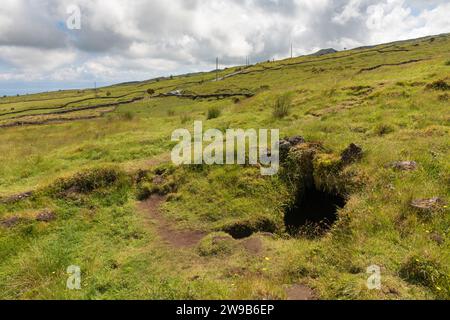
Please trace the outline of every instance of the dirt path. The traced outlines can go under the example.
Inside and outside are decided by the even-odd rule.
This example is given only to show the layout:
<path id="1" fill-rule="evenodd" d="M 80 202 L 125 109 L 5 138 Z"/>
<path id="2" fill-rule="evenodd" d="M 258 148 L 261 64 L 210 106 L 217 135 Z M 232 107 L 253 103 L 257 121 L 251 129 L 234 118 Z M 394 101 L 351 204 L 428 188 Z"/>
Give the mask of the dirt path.
<path id="1" fill-rule="evenodd" d="M 163 196 L 153 195 L 148 200 L 144 201 L 139 204 L 139 209 L 143 211 L 149 219 L 155 222 L 155 226 L 159 237 L 166 243 L 176 248 L 189 248 L 195 246 L 207 234 L 203 232 L 191 230 L 178 230 L 172 226 L 174 224 L 163 217 L 159 210 L 160 206 L 166 201 L 166 197 Z"/>

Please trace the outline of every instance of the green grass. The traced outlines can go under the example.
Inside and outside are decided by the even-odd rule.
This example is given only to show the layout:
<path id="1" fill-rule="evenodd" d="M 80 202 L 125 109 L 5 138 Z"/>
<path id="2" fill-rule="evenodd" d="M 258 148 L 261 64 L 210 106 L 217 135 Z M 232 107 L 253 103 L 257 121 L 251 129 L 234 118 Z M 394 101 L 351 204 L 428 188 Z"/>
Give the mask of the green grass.
<path id="1" fill-rule="evenodd" d="M 412 199 L 439 197 L 450 204 L 450 135 L 447 94 L 450 36 L 435 36 L 435 41 L 415 40 L 363 50 L 353 50 L 322 57 L 302 57 L 250 66 L 241 74 L 215 82 L 215 73 L 203 73 L 114 86 L 93 90 L 73 90 L 15 97 L 0 98 L 0 125 L 23 121 L 60 120 L 44 125 L 27 125 L 0 129 L 0 196 L 5 197 L 31 190 L 36 191 L 33 197 L 14 203 L 0 203 L 0 222 L 18 216 L 21 222 L 10 228 L 0 226 L 0 299 L 284 299 L 286 286 L 300 283 L 311 287 L 320 299 L 449 299 L 450 241 L 449 237 L 450 219 L 448 207 L 429 215 L 420 214 L 408 205 Z M 248 166 L 189 166 L 176 168 L 166 163 L 172 147 L 171 134 L 177 128 L 192 129 L 195 120 L 204 121 L 204 129 L 251 128 L 279 128 L 282 136 L 303 135 L 309 142 L 321 142 L 324 150 L 314 165 L 321 169 L 315 177 L 320 187 L 333 189 L 349 176 L 359 183 L 349 191 L 347 204 L 339 213 L 339 220 L 324 237 L 290 237 L 285 231 L 283 221 L 284 208 L 292 201 L 292 189 L 282 176 L 262 177 L 259 168 Z M 156 222 L 138 208 L 139 201 L 154 193 L 168 194 L 161 213 L 175 229 L 192 228 L 209 235 L 196 246 L 187 248 L 172 248 L 161 240 Z M 213 240 L 237 228 L 274 232 L 276 236 L 253 235 L 262 242 L 262 253 L 255 254 L 245 249 L 240 239 Z M 363 146 L 363 160 L 335 173 L 335 160 L 351 142 Z M 200 95 L 251 92 L 255 96 L 223 99 L 189 99 L 159 96 L 177 89 Z M 66 290 L 66 268 L 77 264 L 82 270 L 82 291 Z M 366 268 L 375 264 L 382 269 L 382 291 L 368 291 Z M 417 171 L 404 172 L 391 169 L 388 164 L 403 160 L 417 161 Z M 48 223 L 36 221 L 36 215 L 50 209 L 58 218 Z M 122 102 L 139 97 L 135 102 L 96 109 L 76 110 L 101 104 Z M 414 59 L 426 60 L 399 66 L 385 66 L 369 71 L 360 70 L 383 64 L 394 64 Z M 234 73 L 237 67 L 221 71 L 219 77 Z M 75 121 L 73 116 L 94 118 Z M 72 111 L 64 114 L 54 114 L 59 110 Z M 388 51 L 400 48 L 408 51 Z"/>

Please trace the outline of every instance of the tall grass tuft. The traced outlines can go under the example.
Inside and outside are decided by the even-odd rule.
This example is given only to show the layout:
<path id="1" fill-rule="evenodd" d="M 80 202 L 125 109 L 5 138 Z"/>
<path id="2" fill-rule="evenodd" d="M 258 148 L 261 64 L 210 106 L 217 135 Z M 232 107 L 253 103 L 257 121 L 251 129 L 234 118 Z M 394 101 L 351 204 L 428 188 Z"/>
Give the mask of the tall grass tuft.
<path id="1" fill-rule="evenodd" d="M 286 93 L 277 97 L 273 106 L 273 116 L 278 119 L 282 119 L 287 116 L 289 115 L 290 110 L 292 107 L 292 96 L 290 93 Z"/>
<path id="2" fill-rule="evenodd" d="M 210 107 L 207 113 L 207 118 L 208 120 L 215 119 L 219 117 L 220 117 L 221 113 L 220 109 L 219 109 L 216 107 Z"/>
<path id="3" fill-rule="evenodd" d="M 134 113 L 130 111 L 126 111 L 125 113 L 121 114 L 121 118 L 124 120 L 128 121 L 132 121 L 134 118 Z"/>
<path id="4" fill-rule="evenodd" d="M 184 113 L 184 114 L 181 115 L 180 118 L 182 124 L 184 124 L 192 120 L 191 119 L 191 118 L 189 114 Z"/>

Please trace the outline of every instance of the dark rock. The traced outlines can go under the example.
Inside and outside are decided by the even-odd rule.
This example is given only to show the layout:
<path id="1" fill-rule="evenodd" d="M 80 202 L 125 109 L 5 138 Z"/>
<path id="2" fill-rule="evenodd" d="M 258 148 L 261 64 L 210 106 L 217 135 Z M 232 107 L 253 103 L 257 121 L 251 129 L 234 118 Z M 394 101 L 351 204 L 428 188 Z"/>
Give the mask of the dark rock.
<path id="1" fill-rule="evenodd" d="M 305 139 L 303 137 L 299 136 L 296 136 L 289 138 L 286 140 L 290 143 L 292 147 L 302 143 L 305 143 Z"/>
<path id="2" fill-rule="evenodd" d="M 391 164 L 391 167 L 397 170 L 404 171 L 412 171 L 416 170 L 418 166 L 416 162 L 414 161 L 399 161 Z"/>
<path id="3" fill-rule="evenodd" d="M 43 222 L 48 222 L 46 223 L 56 220 L 56 215 L 54 212 L 46 210 L 40 213 L 36 216 L 36 221 Z"/>
<path id="4" fill-rule="evenodd" d="M 341 159 L 344 164 L 350 164 L 361 160 L 363 156 L 363 151 L 361 147 L 353 143 L 348 147 L 348 148 L 343 151 L 341 155 Z"/>
<path id="5" fill-rule="evenodd" d="M 294 137 L 286 138 L 280 141 L 279 149 L 280 151 L 280 160 L 283 162 L 287 157 L 291 148 L 292 148 L 300 144 L 305 143 L 305 139 L 303 137 L 299 136 L 292 136 Z"/>

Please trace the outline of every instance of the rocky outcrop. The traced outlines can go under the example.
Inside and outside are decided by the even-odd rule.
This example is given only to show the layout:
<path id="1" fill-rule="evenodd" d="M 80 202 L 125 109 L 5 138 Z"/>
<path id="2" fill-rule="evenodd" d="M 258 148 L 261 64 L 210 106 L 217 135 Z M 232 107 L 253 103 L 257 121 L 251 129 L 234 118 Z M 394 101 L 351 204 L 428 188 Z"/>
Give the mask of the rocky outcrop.
<path id="1" fill-rule="evenodd" d="M 353 143 L 350 146 L 342 152 L 341 157 L 343 164 L 348 165 L 361 160 L 363 156 L 363 151 L 361 147 Z"/>

